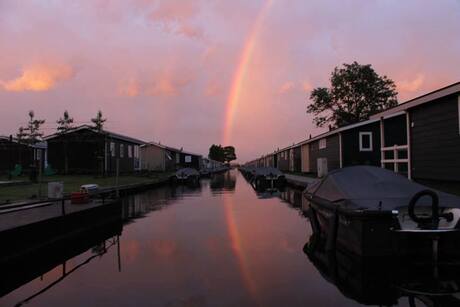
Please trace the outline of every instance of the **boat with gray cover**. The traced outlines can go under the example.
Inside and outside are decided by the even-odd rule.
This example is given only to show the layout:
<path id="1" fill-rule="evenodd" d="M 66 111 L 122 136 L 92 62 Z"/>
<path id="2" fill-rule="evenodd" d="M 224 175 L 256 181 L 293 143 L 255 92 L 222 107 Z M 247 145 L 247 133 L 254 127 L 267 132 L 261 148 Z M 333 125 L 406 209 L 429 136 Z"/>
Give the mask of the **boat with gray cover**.
<path id="1" fill-rule="evenodd" d="M 342 248 L 362 256 L 389 255 L 397 254 L 402 255 L 431 255 L 437 259 L 439 255 L 460 255 L 460 251 L 458 247 L 460 243 L 459 221 L 460 217 L 460 197 L 435 190 L 407 179 L 401 175 L 385 169 L 371 166 L 354 166 L 333 171 L 323 178 L 316 181 L 308 186 L 304 191 L 304 195 L 309 203 L 310 215 L 313 231 L 327 238 L 327 249 Z"/>

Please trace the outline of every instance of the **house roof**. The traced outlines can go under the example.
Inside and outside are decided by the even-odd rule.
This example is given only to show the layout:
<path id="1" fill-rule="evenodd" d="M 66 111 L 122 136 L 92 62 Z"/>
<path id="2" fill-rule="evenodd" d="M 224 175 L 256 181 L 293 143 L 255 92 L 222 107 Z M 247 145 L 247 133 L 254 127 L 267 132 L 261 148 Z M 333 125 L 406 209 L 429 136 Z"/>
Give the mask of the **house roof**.
<path id="1" fill-rule="evenodd" d="M 88 125 L 82 125 L 77 127 L 69 129 L 69 130 L 63 133 L 56 133 L 45 137 L 44 140 L 49 140 L 60 136 L 64 134 L 68 134 L 73 133 L 77 131 L 84 130 L 89 130 L 96 133 L 105 134 L 112 138 L 121 140 L 137 144 L 144 144 L 145 142 L 141 140 L 123 135 L 106 130 L 98 131 L 93 127 Z"/>
<path id="2" fill-rule="evenodd" d="M 154 142 L 149 142 L 142 145 L 144 147 L 150 146 L 154 146 L 165 149 L 170 151 L 177 152 L 189 155 L 198 156 L 202 156 L 202 155 L 194 153 L 187 151 L 182 150 L 184 149 L 179 149 Z"/>
<path id="3" fill-rule="evenodd" d="M 460 82 L 457 82 L 442 88 L 412 99 L 405 102 L 394 107 L 373 115 L 369 118 L 376 119 L 388 116 L 398 112 L 403 112 L 409 109 L 429 102 L 437 99 L 457 93 L 460 93 Z"/>

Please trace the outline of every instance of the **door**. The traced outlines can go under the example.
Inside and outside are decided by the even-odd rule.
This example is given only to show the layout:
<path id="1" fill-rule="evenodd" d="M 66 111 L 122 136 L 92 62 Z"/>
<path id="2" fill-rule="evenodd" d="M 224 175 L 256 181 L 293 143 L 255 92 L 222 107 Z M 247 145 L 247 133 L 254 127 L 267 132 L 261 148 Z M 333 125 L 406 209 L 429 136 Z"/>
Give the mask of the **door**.
<path id="1" fill-rule="evenodd" d="M 301 171 L 304 172 L 310 172 L 309 153 L 309 145 L 307 144 L 301 146 Z"/>
<path id="2" fill-rule="evenodd" d="M 328 172 L 328 167 L 327 158 L 318 158 L 317 161 L 317 167 L 318 177 L 324 177 Z"/>

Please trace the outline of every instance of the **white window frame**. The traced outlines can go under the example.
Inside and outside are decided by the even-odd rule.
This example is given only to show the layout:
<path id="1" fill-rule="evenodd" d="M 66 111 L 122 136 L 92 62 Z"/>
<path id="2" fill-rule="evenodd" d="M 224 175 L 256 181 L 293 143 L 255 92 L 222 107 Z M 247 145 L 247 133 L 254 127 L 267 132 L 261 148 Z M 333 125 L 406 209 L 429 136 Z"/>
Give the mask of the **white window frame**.
<path id="1" fill-rule="evenodd" d="M 191 163 L 192 161 L 192 156 L 190 155 L 186 155 L 184 159 L 185 163 Z"/>
<path id="2" fill-rule="evenodd" d="M 373 151 L 373 133 L 368 131 L 364 132 L 359 132 L 359 148 L 360 152 L 368 152 Z M 363 137 L 365 136 L 369 136 L 369 147 L 363 147 Z"/>
<path id="3" fill-rule="evenodd" d="M 120 158 L 124 158 L 124 144 L 120 144 L 119 146 L 120 152 L 120 156 L 119 154 Z"/>
<path id="4" fill-rule="evenodd" d="M 111 157 L 115 157 L 116 153 L 115 152 L 115 144 L 114 142 L 110 142 L 110 149 Z"/>
<path id="5" fill-rule="evenodd" d="M 319 149 L 323 149 L 327 148 L 327 138 L 323 138 L 319 140 Z"/>
<path id="6" fill-rule="evenodd" d="M 132 149 L 133 151 L 133 147 L 132 145 L 128 145 L 128 158 L 132 158 L 133 157 L 133 153 Z"/>
<path id="7" fill-rule="evenodd" d="M 139 159 L 139 147 L 138 145 L 134 145 L 134 158 Z"/>

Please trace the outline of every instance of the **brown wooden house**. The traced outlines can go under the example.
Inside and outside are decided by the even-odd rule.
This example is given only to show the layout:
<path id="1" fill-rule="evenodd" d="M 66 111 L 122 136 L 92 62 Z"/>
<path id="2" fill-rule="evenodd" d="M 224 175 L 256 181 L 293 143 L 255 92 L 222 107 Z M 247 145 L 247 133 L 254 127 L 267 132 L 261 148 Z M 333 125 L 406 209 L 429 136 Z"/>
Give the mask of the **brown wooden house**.
<path id="1" fill-rule="evenodd" d="M 117 164 L 120 173 L 130 173 L 140 169 L 139 152 L 139 148 L 144 142 L 140 140 L 105 130 L 99 131 L 92 127 L 87 125 L 83 125 L 72 129 L 63 133 L 58 133 L 45 137 L 48 145 L 48 164 L 55 170 L 60 173 L 81 173 L 104 174 L 114 174 L 117 169 Z"/>

